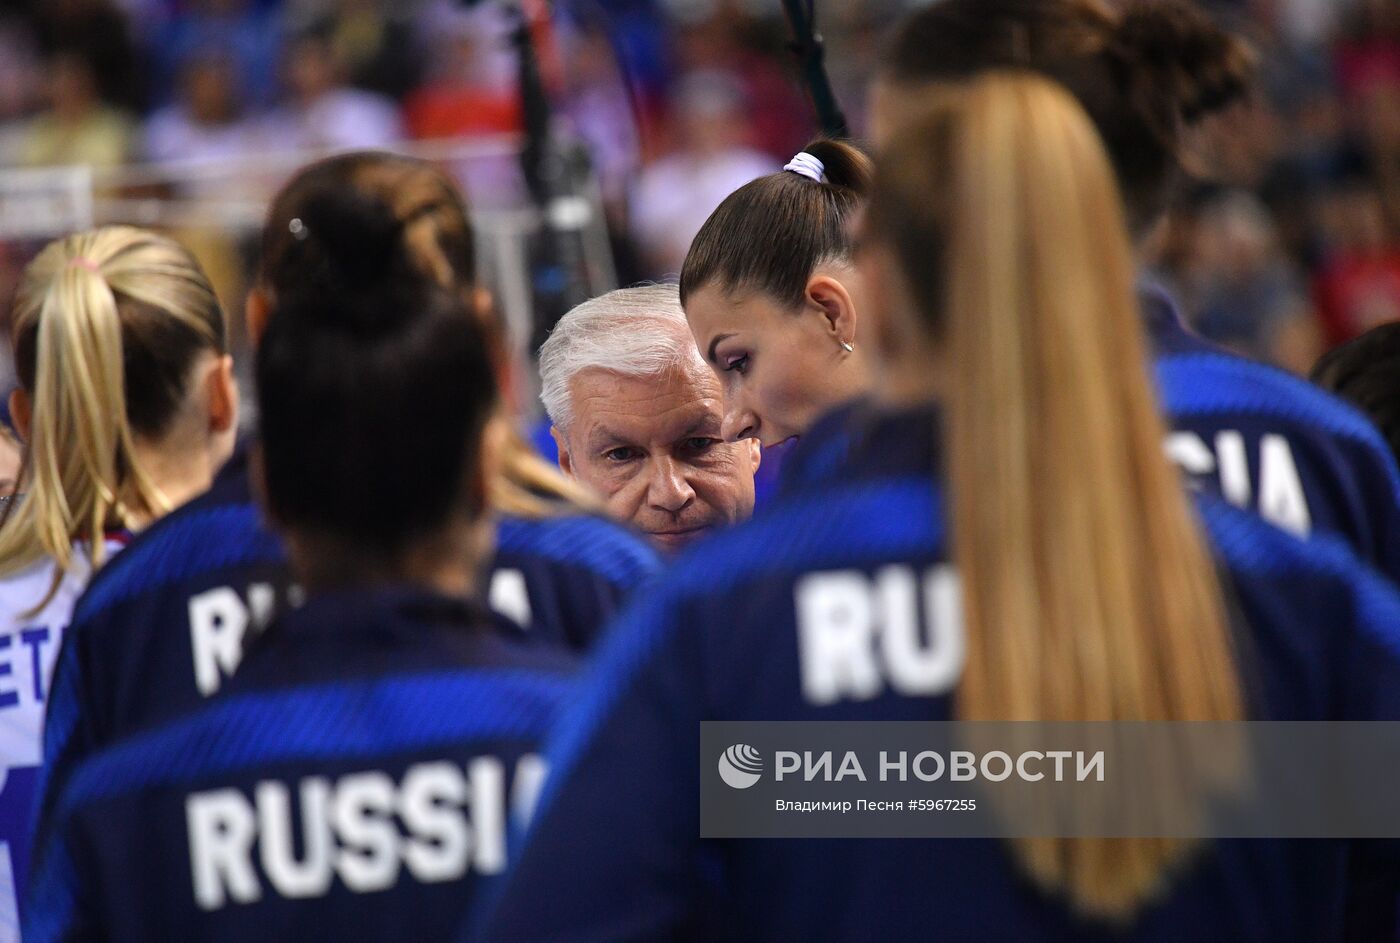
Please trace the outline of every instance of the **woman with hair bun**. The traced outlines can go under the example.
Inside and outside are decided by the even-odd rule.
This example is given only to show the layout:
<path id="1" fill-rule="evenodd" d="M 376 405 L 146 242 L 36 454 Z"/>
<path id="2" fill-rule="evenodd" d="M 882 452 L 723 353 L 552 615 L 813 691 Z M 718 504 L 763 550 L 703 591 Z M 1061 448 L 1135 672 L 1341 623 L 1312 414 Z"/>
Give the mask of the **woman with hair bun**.
<path id="1" fill-rule="evenodd" d="M 489 493 L 500 450 L 491 432 L 500 397 L 488 346 L 464 296 L 421 276 L 401 219 L 386 202 L 348 187 L 308 193 L 298 210 L 286 261 L 302 278 L 280 285 L 256 354 L 261 434 L 251 471 L 267 515 L 282 538 L 303 599 L 276 615 L 219 696 L 169 723 L 147 728 L 90 755 L 69 778 L 36 862 L 33 899 L 24 930 L 38 940 L 415 940 L 440 938 L 461 920 L 513 853 L 512 816 L 528 813 L 545 772 L 536 751 L 571 686 L 573 658 L 493 613 L 475 595 L 478 574 L 490 555 L 494 525 Z"/>
<path id="2" fill-rule="evenodd" d="M 1041 74 L 1067 87 L 1094 121 L 1116 171 L 1132 233 L 1139 244 L 1155 230 L 1192 164 L 1192 140 L 1198 126 L 1250 94 L 1253 60 L 1251 50 L 1188 0 L 1133 0 L 1118 5 L 1096 0 L 943 0 L 911 14 L 894 34 L 873 89 L 873 123 L 877 147 L 989 69 L 1013 68 Z M 1166 449 L 1195 483 L 1301 537 L 1318 532 L 1335 533 L 1394 579 L 1400 579 L 1400 473 L 1383 440 L 1365 418 L 1346 404 L 1291 375 L 1217 348 L 1187 330 L 1172 299 L 1158 285 L 1138 284 L 1168 431 Z"/>
<path id="3" fill-rule="evenodd" d="M 723 434 L 727 440 L 754 437 L 767 448 L 802 435 L 820 415 L 864 392 L 870 381 L 861 320 L 865 294 L 852 264 L 850 226 L 871 184 L 870 160 L 850 142 L 820 139 L 809 144 L 781 172 L 753 180 L 727 197 L 701 228 L 688 253 L 680 277 L 681 299 L 698 347 L 722 381 L 728 398 Z"/>
<path id="4" fill-rule="evenodd" d="M 69 773 L 82 758 L 132 732 L 187 714 L 221 691 L 237 670 L 253 639 L 288 600 L 293 585 L 283 544 L 256 508 L 248 449 L 240 449 L 208 491 L 136 543 L 103 573 L 80 606 L 57 671 L 54 714 L 67 720 L 48 729 L 46 748 L 49 766 L 37 839 L 42 852 L 47 821 Z M 510 426 L 503 393 L 493 397 L 489 438 L 497 445 L 482 478 L 494 524 L 494 552 L 483 562 L 481 596 L 534 636 L 578 651 L 588 647 L 631 591 L 661 566 L 655 552 L 640 536 L 593 512 L 593 498 L 534 455 Z M 461 193 L 441 169 L 425 161 L 379 152 L 353 152 L 318 161 L 299 170 L 274 199 L 263 230 L 258 280 L 247 306 L 248 330 L 257 347 L 287 295 L 297 294 L 308 280 L 325 281 L 318 257 L 306 253 L 308 207 L 355 195 L 397 222 L 391 233 L 404 262 L 393 274 L 400 292 L 413 280 L 449 293 L 461 303 L 456 309 L 475 324 L 482 354 L 499 381 L 507 372 L 502 329 L 479 282 L 473 230 Z M 387 441 L 397 425 L 439 405 L 427 400 L 405 407 L 405 415 L 348 426 L 345 434 Z M 368 520 L 379 517 L 400 496 L 371 489 L 363 490 L 351 510 Z M 366 294 L 389 289 L 363 274 L 385 270 L 369 264 L 349 271 Z M 365 238 L 352 221 L 320 235 L 321 240 Z M 373 456 L 376 466 L 406 461 L 387 445 Z M 307 369 L 319 363 L 309 349 Z"/>
<path id="5" fill-rule="evenodd" d="M 27 872 L 33 792 L 42 754 L 41 732 L 53 668 L 77 599 L 93 573 L 139 531 L 206 488 L 232 449 L 237 405 L 222 311 L 204 272 L 186 249 L 165 237 L 132 227 L 113 226 L 73 235 L 50 244 L 27 266 L 18 292 L 11 330 L 18 385 L 8 407 L 23 441 L 23 495 L 11 496 L 0 524 L 0 637 L 14 654 L 6 693 L 0 694 L 0 765 L 4 774 L 0 808 L 0 848 L 7 848 L 12 887 L 0 889 L 0 897 L 23 893 Z"/>
<path id="6" fill-rule="evenodd" d="M 874 831 L 957 795 L 939 767 L 926 787 L 862 750 L 853 769 L 801 722 L 1198 722 L 1390 720 L 1400 708 L 1400 593 L 1333 542 L 1313 548 L 1210 495 L 1190 493 L 1165 455 L 1126 219 L 1111 165 L 1087 115 L 1065 89 L 1026 73 L 983 76 L 883 148 L 858 260 L 873 302 L 867 319 L 876 385 L 856 442 L 823 482 L 793 488 L 763 515 L 699 547 L 615 625 L 579 701 L 553 736 L 549 782 L 514 870 L 479 938 L 489 943 L 525 940 L 913 941 L 1296 943 L 1389 938 L 1395 927 L 1394 885 L 1379 880 L 1368 912 L 1386 936 L 1348 924 L 1347 891 L 1366 879 L 1345 841 L 1212 839 L 1168 836 L 1091 837 L 1084 807 L 1064 808 L 1060 834 L 1041 832 L 1048 819 L 1014 821 L 979 791 L 976 808 L 945 806 L 1006 838 L 717 838 L 730 823 L 702 818 L 725 796 L 761 783 L 738 813 L 765 829 L 759 810 L 832 833 L 859 819 Z M 1114 807 L 1195 817 L 1239 798 L 1240 770 L 1223 761 L 1200 780 L 1166 759 L 1149 787 L 1115 789 Z M 776 723 L 809 734 L 803 775 L 770 750 L 737 744 L 716 757 L 701 730 L 714 721 Z M 898 779 L 925 805 L 861 808 L 862 788 Z M 835 795 L 807 782 L 851 785 L 845 816 L 807 817 Z M 986 728 L 960 727 L 952 742 L 976 747 Z"/>

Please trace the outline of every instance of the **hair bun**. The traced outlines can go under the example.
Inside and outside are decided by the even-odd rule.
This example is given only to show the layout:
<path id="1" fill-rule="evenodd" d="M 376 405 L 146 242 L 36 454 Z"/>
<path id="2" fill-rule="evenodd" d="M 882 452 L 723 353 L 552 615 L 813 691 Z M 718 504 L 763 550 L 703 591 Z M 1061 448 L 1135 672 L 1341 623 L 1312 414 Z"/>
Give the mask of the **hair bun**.
<path id="1" fill-rule="evenodd" d="M 1172 99 L 1175 113 L 1187 124 L 1245 97 L 1254 65 L 1254 55 L 1246 44 L 1217 25 L 1208 15 L 1186 0 L 1135 0 L 1126 7 L 1115 33 L 1113 45 L 1129 69 Z"/>
<path id="2" fill-rule="evenodd" d="M 288 226 L 290 235 L 301 248 L 295 259 L 303 276 L 289 292 L 311 302 L 298 305 L 319 326 L 335 330 L 377 332 L 392 329 L 412 314 L 399 305 L 385 303 L 385 296 L 407 281 L 413 283 L 403 238 L 403 225 L 385 201 L 347 189 L 323 189 L 308 196 Z"/>
<path id="3" fill-rule="evenodd" d="M 873 166 L 868 156 L 854 145 L 846 141 L 827 138 L 821 138 L 809 142 L 801 151 L 821 164 L 825 184 L 849 189 L 862 196 L 870 192 L 873 175 Z"/>

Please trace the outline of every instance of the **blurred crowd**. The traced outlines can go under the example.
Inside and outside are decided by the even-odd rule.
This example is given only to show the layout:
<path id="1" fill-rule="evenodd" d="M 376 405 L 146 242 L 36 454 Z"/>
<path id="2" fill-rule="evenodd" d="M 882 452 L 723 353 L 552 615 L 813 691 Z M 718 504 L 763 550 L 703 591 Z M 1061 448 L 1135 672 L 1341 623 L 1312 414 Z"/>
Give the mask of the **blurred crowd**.
<path id="1" fill-rule="evenodd" d="M 172 177 L 201 162 L 255 161 L 271 151 L 340 149 L 518 131 L 521 126 L 511 5 L 495 0 L 32 0 L 7 3 L 0 17 L 0 167 L 86 164 L 105 169 L 132 162 L 171 165 Z M 1326 348 L 1380 322 L 1400 319 L 1400 0 L 1209 0 L 1230 26 L 1250 37 L 1259 53 L 1264 93 L 1206 128 L 1188 159 L 1208 181 L 1192 191 L 1154 246 L 1154 270 L 1181 299 L 1197 329 L 1218 343 L 1301 372 Z M 524 0 L 559 122 L 588 147 L 600 180 L 621 284 L 675 273 L 696 230 L 722 197 L 752 177 L 778 169 L 815 131 L 778 0 Z M 858 135 L 864 128 L 863 84 L 876 69 L 883 30 L 911 0 L 846 0 L 816 4 L 834 85 Z M 200 183 L 196 173 L 181 196 L 226 198 L 229 183 Z"/>

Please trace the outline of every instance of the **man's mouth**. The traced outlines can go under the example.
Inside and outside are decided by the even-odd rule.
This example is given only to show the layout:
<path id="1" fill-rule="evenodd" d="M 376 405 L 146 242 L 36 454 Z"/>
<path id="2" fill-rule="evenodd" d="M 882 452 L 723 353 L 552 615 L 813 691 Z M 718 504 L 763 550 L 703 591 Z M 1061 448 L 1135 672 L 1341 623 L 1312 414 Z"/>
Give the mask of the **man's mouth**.
<path id="1" fill-rule="evenodd" d="M 709 525 L 698 525 L 693 527 L 649 531 L 649 536 L 663 546 L 669 549 L 676 549 L 696 539 L 709 529 Z"/>

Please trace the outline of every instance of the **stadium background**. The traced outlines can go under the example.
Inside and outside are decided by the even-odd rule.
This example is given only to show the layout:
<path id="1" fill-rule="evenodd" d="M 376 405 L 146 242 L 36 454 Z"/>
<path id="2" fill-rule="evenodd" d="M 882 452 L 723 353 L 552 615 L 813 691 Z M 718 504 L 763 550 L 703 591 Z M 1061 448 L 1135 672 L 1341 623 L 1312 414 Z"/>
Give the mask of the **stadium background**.
<path id="1" fill-rule="evenodd" d="M 676 272 L 690 236 L 724 195 L 753 176 L 775 170 L 817 130 L 779 0 L 523 0 L 560 160 L 549 200 L 533 201 L 517 155 L 526 141 L 513 2 L 436 0 L 7 0 L 0 11 L 0 311 L 7 315 L 17 273 L 42 241 L 81 225 L 122 222 L 167 228 L 197 251 L 233 315 L 241 310 L 256 234 L 268 196 L 293 168 L 325 149 L 388 146 L 444 161 L 462 181 L 477 213 L 485 268 L 523 356 L 569 299 Z M 1322 350 L 1377 323 L 1400 319 L 1400 0 L 1222 0 L 1206 4 L 1261 52 L 1261 95 L 1217 121 L 1194 155 L 1214 180 L 1188 190 L 1154 249 L 1156 276 L 1170 284 L 1201 333 L 1244 352 L 1303 373 Z M 881 36 L 909 3 L 898 0 L 817 0 L 832 84 L 858 138 L 864 127 L 865 86 L 877 67 Z M 521 371 L 520 406 L 533 405 L 530 371 Z M 538 234 L 543 205 L 554 236 Z"/>

